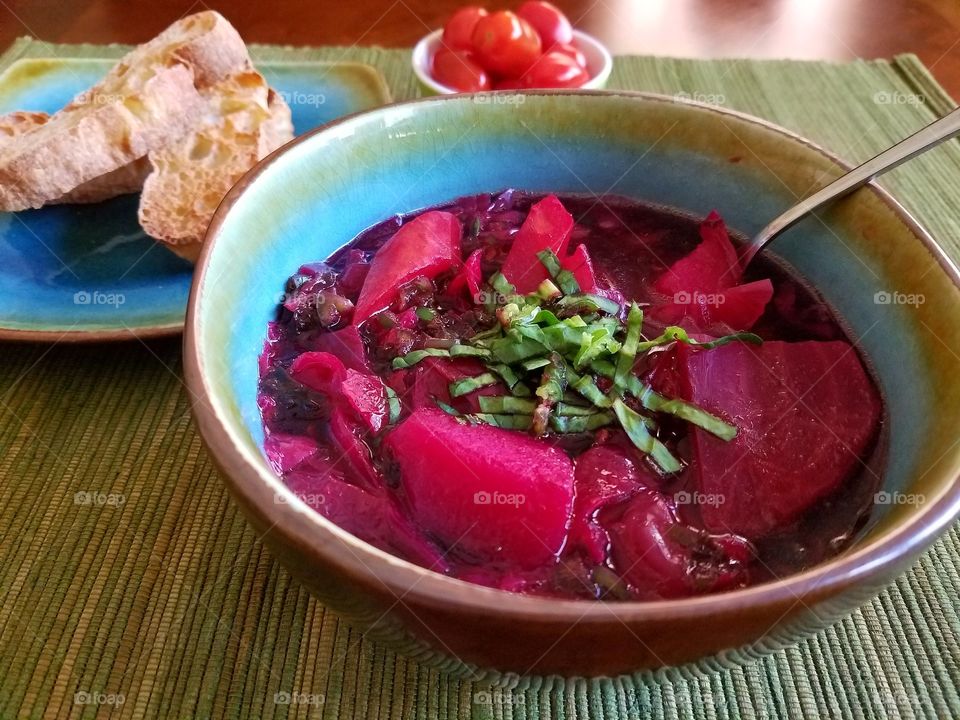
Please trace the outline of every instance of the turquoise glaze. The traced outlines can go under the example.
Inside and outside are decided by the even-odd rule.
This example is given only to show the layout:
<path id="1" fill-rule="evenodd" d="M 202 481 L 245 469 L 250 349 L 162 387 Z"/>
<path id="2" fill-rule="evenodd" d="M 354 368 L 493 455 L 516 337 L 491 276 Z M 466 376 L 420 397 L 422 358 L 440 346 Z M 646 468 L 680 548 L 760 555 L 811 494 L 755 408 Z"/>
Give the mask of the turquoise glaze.
<path id="1" fill-rule="evenodd" d="M 137 223 L 138 196 L 131 195 L 92 205 L 65 205 L 18 213 L 0 213 L 0 332 L 49 333 L 52 340 L 65 333 L 96 338 L 104 333 L 133 332 L 139 334 L 175 333 L 181 329 L 192 276 L 192 265 L 147 238 Z M 379 105 L 389 100 L 381 78 L 368 66 L 347 63 L 340 65 L 304 62 L 264 63 L 259 67 L 269 82 L 289 103 L 298 135 L 339 116 Z M 19 109 L 52 113 L 101 78 L 115 61 L 95 59 L 24 60 L 12 64 L 0 77 L 0 114 Z"/>

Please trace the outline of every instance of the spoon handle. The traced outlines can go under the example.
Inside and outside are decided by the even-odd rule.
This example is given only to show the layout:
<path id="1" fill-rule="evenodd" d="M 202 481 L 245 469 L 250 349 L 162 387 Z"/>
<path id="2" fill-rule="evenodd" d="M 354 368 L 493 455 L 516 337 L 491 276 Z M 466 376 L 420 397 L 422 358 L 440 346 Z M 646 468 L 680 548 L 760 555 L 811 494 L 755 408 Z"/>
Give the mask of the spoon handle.
<path id="1" fill-rule="evenodd" d="M 859 188 L 881 174 L 959 134 L 960 130 L 960 107 L 872 158 L 796 204 L 775 219 L 760 231 L 743 250 L 741 254 L 742 262 L 745 267 L 765 245 L 805 216 L 832 201 L 846 195 Z"/>

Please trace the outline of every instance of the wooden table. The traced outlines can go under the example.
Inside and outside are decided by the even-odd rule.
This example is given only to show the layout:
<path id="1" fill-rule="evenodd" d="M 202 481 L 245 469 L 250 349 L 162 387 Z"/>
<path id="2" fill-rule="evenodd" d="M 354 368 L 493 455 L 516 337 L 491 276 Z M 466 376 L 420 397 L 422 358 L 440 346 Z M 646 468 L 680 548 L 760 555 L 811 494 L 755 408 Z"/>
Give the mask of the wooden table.
<path id="1" fill-rule="evenodd" d="M 954 97 L 960 97 L 960 3 L 955 0 L 555 0 L 582 29 L 599 37 L 615 53 L 653 54 L 711 58 L 732 57 L 846 60 L 857 57 L 883 57 L 914 51 Z M 218 9 L 231 20 L 247 41 L 300 45 L 343 44 L 410 46 L 429 29 L 437 28 L 463 0 L 266 0 L 117 0 L 0 0 L 0 49 L 24 33 L 55 42 L 133 43 L 148 39 L 181 15 L 207 8 Z"/>

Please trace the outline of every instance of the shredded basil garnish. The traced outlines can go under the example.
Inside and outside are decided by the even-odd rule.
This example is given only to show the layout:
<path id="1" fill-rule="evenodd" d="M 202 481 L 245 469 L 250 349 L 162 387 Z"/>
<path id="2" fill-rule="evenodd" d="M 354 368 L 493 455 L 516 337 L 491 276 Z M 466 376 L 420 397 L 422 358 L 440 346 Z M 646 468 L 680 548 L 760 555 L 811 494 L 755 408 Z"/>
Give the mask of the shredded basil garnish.
<path id="1" fill-rule="evenodd" d="M 680 326 L 667 326 L 659 336 L 647 340 L 643 335 L 644 314 L 638 302 L 631 303 L 623 320 L 623 306 L 599 294 L 582 293 L 574 277 L 550 249 L 536 254 L 550 276 L 530 295 L 523 295 L 498 271 L 487 280 L 486 309 L 497 321 L 468 339 L 429 338 L 422 347 L 392 360 L 393 369 L 408 369 L 427 358 L 477 358 L 485 367 L 485 372 L 449 383 L 451 397 L 457 398 L 502 381 L 509 394 L 479 396 L 480 412 L 461 416 L 467 421 L 515 430 L 528 430 L 536 434 L 584 432 L 619 423 L 633 444 L 666 473 L 677 472 L 683 466 L 657 436 L 659 414 L 675 416 L 728 442 L 737 436 L 737 427 L 687 401 L 660 396 L 633 372 L 638 361 L 651 350 L 678 342 L 704 352 L 734 341 L 761 343 L 761 337 L 745 331 L 706 341 L 695 340 Z M 402 409 L 398 397 L 387 389 L 391 423 L 396 422 Z M 437 318 L 436 310 L 424 307 L 415 312 L 422 321 L 429 322 Z M 450 414 L 460 416 L 455 408 L 438 401 L 437 405 Z"/>

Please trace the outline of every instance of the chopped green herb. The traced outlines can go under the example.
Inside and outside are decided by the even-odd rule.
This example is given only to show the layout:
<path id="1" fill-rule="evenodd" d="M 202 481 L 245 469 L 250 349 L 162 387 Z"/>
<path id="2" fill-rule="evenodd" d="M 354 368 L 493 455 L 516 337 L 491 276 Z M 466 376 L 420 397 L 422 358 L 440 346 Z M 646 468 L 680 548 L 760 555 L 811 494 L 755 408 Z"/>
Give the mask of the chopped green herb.
<path id="1" fill-rule="evenodd" d="M 578 293 L 580 292 L 580 288 L 573 274 L 568 270 L 562 270 L 556 275 L 555 279 L 561 290 L 568 295 Z"/>
<path id="2" fill-rule="evenodd" d="M 389 329 L 395 327 L 397 323 L 394 318 L 389 313 L 381 312 L 375 316 L 378 323 L 382 328 Z"/>
<path id="3" fill-rule="evenodd" d="M 626 337 L 619 351 L 614 377 L 615 386 L 622 388 L 626 387 L 628 378 L 631 374 L 636 358 L 638 345 L 643 323 L 643 312 L 635 301 L 628 312 Z"/>
<path id="4" fill-rule="evenodd" d="M 386 393 L 389 413 L 388 418 L 388 423 L 393 426 L 398 421 L 402 408 L 401 403 L 395 391 L 388 385 L 383 385 Z"/>
<path id="5" fill-rule="evenodd" d="M 536 341 L 524 338 L 519 342 L 513 338 L 505 337 L 492 342 L 491 347 L 494 356 L 502 363 L 513 364 L 531 357 L 547 354 L 547 348 Z"/>
<path id="6" fill-rule="evenodd" d="M 551 311 L 540 309 L 532 321 L 537 324 L 544 324 L 548 326 L 556 325 L 562 321 Z"/>
<path id="7" fill-rule="evenodd" d="M 571 387 L 592 403 L 598 407 L 605 408 L 611 407 L 612 402 L 596 385 L 589 375 L 579 376 L 572 372 L 568 371 L 568 379 Z"/>
<path id="8" fill-rule="evenodd" d="M 593 581 L 602 588 L 605 594 L 619 600 L 628 600 L 633 599 L 633 595 L 622 579 L 611 570 L 605 566 L 600 565 L 593 569 Z"/>
<path id="9" fill-rule="evenodd" d="M 550 362 L 543 370 L 539 387 L 536 391 L 536 395 L 541 399 L 534 413 L 533 418 L 533 432 L 539 435 L 546 432 L 553 406 L 561 400 L 567 384 L 566 364 L 560 354 L 553 351 L 549 358 Z"/>
<path id="10" fill-rule="evenodd" d="M 492 343 L 503 336 L 502 329 L 499 324 L 495 324 L 492 328 L 477 334 L 470 338 L 467 342 L 473 345 L 489 348 Z"/>
<path id="11" fill-rule="evenodd" d="M 578 370 L 583 367 L 602 354 L 611 354 L 617 352 L 621 347 L 620 343 L 615 340 L 609 327 L 597 324 L 594 329 L 581 333 L 580 347 L 574 360 L 574 364 Z"/>
<path id="12" fill-rule="evenodd" d="M 753 333 L 745 332 L 741 332 L 718 338 L 708 342 L 701 342 L 687 338 L 683 339 L 682 341 L 694 346 L 704 349 L 712 349 L 733 342 L 746 342 L 752 344 L 759 345 L 763 343 L 763 339 L 759 336 Z"/>
<path id="13" fill-rule="evenodd" d="M 450 357 L 451 353 L 449 349 L 437 348 L 426 348 L 421 350 L 416 350 L 399 357 L 393 359 L 392 364 L 393 369 L 404 369 L 409 368 L 429 357 Z"/>
<path id="14" fill-rule="evenodd" d="M 531 324 L 520 324 L 511 329 L 510 333 L 517 337 L 524 338 L 534 341 L 545 347 L 549 344 L 543 329 L 537 325 Z"/>
<path id="15" fill-rule="evenodd" d="M 484 373 L 474 377 L 465 378 L 450 383 L 449 390 L 452 397 L 460 397 L 483 387 L 497 383 L 498 381 L 497 377 L 491 373 Z"/>
<path id="16" fill-rule="evenodd" d="M 559 259 L 555 253 L 548 248 L 537 253 L 537 257 L 546 269 L 552 278 L 556 278 L 562 270 L 561 264 Z"/>
<path id="17" fill-rule="evenodd" d="M 515 286 L 508 282 L 501 272 L 497 272 L 488 280 L 492 288 L 498 293 L 503 296 L 509 296 L 515 294 Z"/>
<path id="18" fill-rule="evenodd" d="M 490 350 L 457 343 L 453 345 L 449 348 L 449 353 L 451 357 L 473 357 L 488 358 L 492 355 Z"/>
<path id="19" fill-rule="evenodd" d="M 523 361 L 519 364 L 527 371 L 533 371 L 542 368 L 549 364 L 550 360 L 546 357 L 540 357 Z"/>
<path id="20" fill-rule="evenodd" d="M 473 420 L 489 425 L 505 429 L 518 430 L 530 430 L 534 419 L 529 415 L 502 414 L 474 413 L 466 416 L 468 419 Z"/>
<path id="21" fill-rule="evenodd" d="M 592 431 L 613 423 L 616 419 L 613 413 L 604 412 L 581 416 L 552 416 L 550 419 L 550 427 L 559 433 L 571 433 Z"/>
<path id="22" fill-rule="evenodd" d="M 689 422 L 703 429 L 728 442 L 736 437 L 737 429 L 719 418 L 694 405 L 678 399 L 670 399 L 663 397 L 648 387 L 639 395 L 642 406 L 653 412 L 662 412 L 673 415 Z"/>
<path id="23" fill-rule="evenodd" d="M 618 399 L 612 403 L 613 410 L 632 443 L 642 452 L 651 456 L 654 461 L 666 472 L 671 473 L 679 471 L 682 466 L 662 442 L 650 434 L 641 416 L 624 404 L 622 400 Z"/>
<path id="24" fill-rule="evenodd" d="M 560 297 L 562 293 L 558 287 L 550 280 L 548 279 L 541 282 L 537 290 L 537 295 L 544 300 L 550 301 Z"/>
<path id="25" fill-rule="evenodd" d="M 419 319 L 425 322 L 429 322 L 435 319 L 436 315 L 436 311 L 430 308 L 426 307 L 418 307 L 415 311 L 415 313 Z"/>
<path id="26" fill-rule="evenodd" d="M 442 410 L 448 414 L 456 417 L 460 415 L 458 411 L 450 405 L 439 400 L 434 399 L 438 407 Z"/>
<path id="27" fill-rule="evenodd" d="M 590 407 L 570 404 L 565 402 L 558 402 L 554 409 L 557 415 L 562 416 L 587 416 L 596 414 L 596 410 Z"/>
<path id="28" fill-rule="evenodd" d="M 725 336 L 706 342 L 702 342 L 692 339 L 683 328 L 676 326 L 668 326 L 660 336 L 652 340 L 639 343 L 637 352 L 643 352 L 651 348 L 677 341 L 705 349 L 712 349 L 736 341 L 747 342 L 753 344 L 762 344 L 763 340 L 755 334 L 747 332 L 737 333 Z"/>
<path id="29" fill-rule="evenodd" d="M 569 313 L 587 313 L 600 311 L 610 315 L 618 315 L 620 311 L 620 305 L 613 301 L 598 295 L 589 294 L 580 294 L 568 295 L 557 301 L 557 305 Z"/>
<path id="30" fill-rule="evenodd" d="M 516 395 L 526 396 L 530 395 L 529 389 L 521 383 L 518 375 L 507 364 L 489 364 L 488 367 L 502 378 L 509 389 Z"/>
<path id="31" fill-rule="evenodd" d="M 536 407 L 537 402 L 531 399 L 520 398 L 509 396 L 480 396 L 478 399 L 481 410 L 486 413 L 501 414 L 532 414 Z"/>

